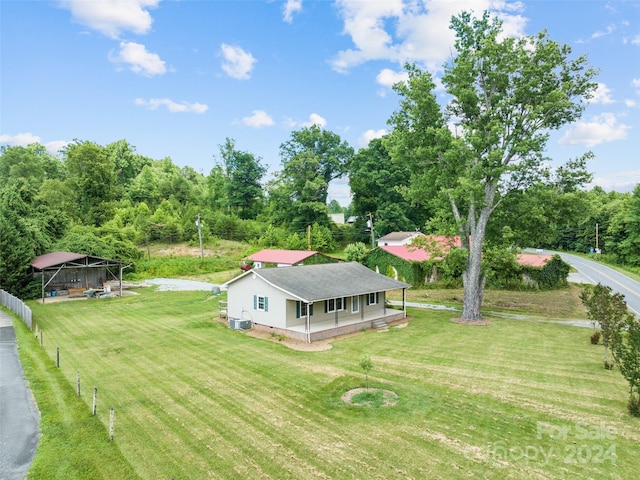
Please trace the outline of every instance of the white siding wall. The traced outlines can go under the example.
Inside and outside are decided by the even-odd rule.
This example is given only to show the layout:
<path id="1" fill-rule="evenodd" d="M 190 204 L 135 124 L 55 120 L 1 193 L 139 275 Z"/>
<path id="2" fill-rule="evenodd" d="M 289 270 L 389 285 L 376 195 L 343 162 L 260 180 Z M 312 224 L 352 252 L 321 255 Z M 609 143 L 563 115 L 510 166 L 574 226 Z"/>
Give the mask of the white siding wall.
<path id="1" fill-rule="evenodd" d="M 258 277 L 249 274 L 229 285 L 227 294 L 228 306 L 228 317 L 235 319 L 251 320 L 252 322 L 279 328 L 286 328 L 305 324 L 305 317 L 296 318 L 296 301 L 285 296 L 283 292 L 267 284 Z M 352 314 L 352 296 L 346 296 L 346 309 L 338 311 L 338 324 L 347 321 L 357 321 L 362 318 L 369 319 L 383 315 L 385 306 L 385 293 L 381 291 L 378 295 L 378 304 L 367 305 L 366 296 L 360 296 L 359 311 Z M 325 301 L 318 301 L 313 304 L 313 314 L 310 319 L 311 323 L 331 322 L 335 321 L 336 312 L 325 312 Z M 267 311 L 254 309 L 254 296 L 262 296 L 267 298 Z"/>
<path id="2" fill-rule="evenodd" d="M 229 285 L 227 294 L 228 306 L 228 317 L 250 320 L 254 322 L 281 328 L 286 328 L 286 311 L 285 300 L 282 292 L 267 284 L 257 277 L 250 274 Z M 262 296 L 267 298 L 267 311 L 258 310 L 254 308 L 254 296 Z"/>

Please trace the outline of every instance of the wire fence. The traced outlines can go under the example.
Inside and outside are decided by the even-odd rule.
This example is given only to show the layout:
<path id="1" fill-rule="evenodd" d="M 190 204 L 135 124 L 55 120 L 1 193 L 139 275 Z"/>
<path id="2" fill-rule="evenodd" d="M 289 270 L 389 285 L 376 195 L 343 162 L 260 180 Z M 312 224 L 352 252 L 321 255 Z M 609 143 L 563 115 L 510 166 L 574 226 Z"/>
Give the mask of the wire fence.
<path id="1" fill-rule="evenodd" d="M 0 303 L 22 319 L 31 331 L 34 331 L 34 323 L 32 319 L 32 311 L 23 301 L 0 288 Z M 109 423 L 109 439 L 113 441 L 114 433 L 114 424 L 115 412 L 113 408 L 110 408 Z M 38 328 L 37 322 L 35 325 L 35 339 L 40 342 L 40 346 L 44 348 L 44 330 Z M 93 393 L 93 400 L 92 415 L 96 415 L 97 405 L 97 397 L 98 389 L 94 386 Z M 76 388 L 77 396 L 81 397 L 80 382 L 80 372 L 76 372 Z M 55 360 L 57 368 L 60 368 L 61 354 L 59 347 L 56 347 Z"/>
<path id="2" fill-rule="evenodd" d="M 33 330 L 32 319 L 32 311 L 23 301 L 9 293 L 1 289 L 0 290 L 0 303 L 7 308 L 20 317 L 28 327 L 31 330 Z"/>

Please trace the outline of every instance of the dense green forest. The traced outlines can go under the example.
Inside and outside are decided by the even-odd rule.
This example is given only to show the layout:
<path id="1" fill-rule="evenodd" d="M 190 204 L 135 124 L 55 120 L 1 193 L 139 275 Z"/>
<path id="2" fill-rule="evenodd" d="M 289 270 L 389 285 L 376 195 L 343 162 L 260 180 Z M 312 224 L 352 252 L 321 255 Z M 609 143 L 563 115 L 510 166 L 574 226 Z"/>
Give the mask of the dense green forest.
<path id="1" fill-rule="evenodd" d="M 134 262 L 142 257 L 146 242 L 198 242 L 197 215 L 201 215 L 205 243 L 215 238 L 245 241 L 257 247 L 307 249 L 307 228 L 311 226 L 311 248 L 328 252 L 340 250 L 350 243 L 361 242 L 370 244 L 366 221 L 372 215 L 376 237 L 397 230 L 449 235 L 456 230 L 438 199 L 419 204 L 402 195 L 410 185 L 411 177 L 404 166 L 391 160 L 381 139 L 356 152 L 334 133 L 313 127 L 294 132 L 281 148 L 282 170 L 266 182 L 266 168 L 254 154 L 237 150 L 231 138 L 219 148 L 208 176 L 187 167 L 178 167 L 168 158 L 154 160 L 140 155 L 125 139 L 103 146 L 87 141 L 76 141 L 67 146 L 58 158 L 37 144 L 26 147 L 3 147 L 0 156 L 0 276 L 3 289 L 28 297 L 31 283 L 27 271 L 33 257 L 55 250 L 73 251 Z M 632 266 L 640 264 L 640 185 L 631 193 L 606 192 L 598 187 L 586 191 L 558 174 L 525 189 L 512 191 L 502 199 L 489 225 L 487 245 L 501 247 L 536 247 L 588 253 L 596 244 L 611 261 Z M 327 204 L 327 191 L 330 180 L 347 175 L 354 199 L 346 209 L 334 201 Z M 334 225 L 327 215 L 331 212 L 359 218 L 353 225 Z"/>
<path id="2" fill-rule="evenodd" d="M 148 242 L 199 242 L 198 218 L 205 243 L 214 238 L 242 241 L 258 247 L 318 250 L 331 253 L 393 231 L 420 231 L 426 234 L 459 235 L 466 257 L 462 275 L 465 286 L 464 318 L 478 318 L 486 278 L 484 264 L 525 246 L 588 253 L 595 249 L 610 261 L 636 268 L 640 263 L 640 184 L 631 193 L 605 192 L 602 188 L 584 189 L 593 178 L 588 169 L 591 151 L 576 159 L 553 159 L 564 164 L 554 170 L 544 152 L 550 131 L 579 119 L 596 87 L 596 72 L 584 56 L 570 57 L 571 48 L 552 41 L 543 30 L 537 36 L 518 39 L 503 38 L 501 22 L 486 13 L 479 19 L 466 12 L 452 19 L 451 27 L 456 33 L 456 56 L 445 67 L 442 82 L 452 100 L 444 108 L 437 102 L 433 77 L 415 65 L 405 65 L 409 80 L 393 86 L 402 101 L 388 121 L 392 131 L 357 152 L 335 133 L 315 125 L 292 132 L 280 146 L 280 169 L 270 178 L 266 178 L 267 168 L 255 154 L 238 149 L 229 137 L 212 156 L 212 167 L 207 176 L 188 166 L 180 168 L 169 158 L 155 160 L 142 156 L 124 139 L 102 146 L 91 141 L 75 140 L 54 157 L 39 143 L 23 147 L 2 147 L 0 158 L 0 287 L 26 298 L 32 295 L 33 283 L 27 274 L 32 257 L 55 250 L 72 251 L 136 263 Z M 353 202 L 346 209 L 335 201 L 327 202 L 330 182 L 348 177 Z M 348 226 L 334 224 L 327 213 L 341 213 L 357 220 Z M 452 133 L 452 118 L 459 122 Z"/>

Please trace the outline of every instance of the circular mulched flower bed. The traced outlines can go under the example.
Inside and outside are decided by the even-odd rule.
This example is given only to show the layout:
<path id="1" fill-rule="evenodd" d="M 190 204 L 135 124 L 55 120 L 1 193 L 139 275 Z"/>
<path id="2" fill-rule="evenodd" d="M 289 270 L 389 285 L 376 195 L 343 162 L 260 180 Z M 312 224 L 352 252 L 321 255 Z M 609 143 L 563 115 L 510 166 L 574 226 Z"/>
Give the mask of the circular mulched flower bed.
<path id="1" fill-rule="evenodd" d="M 399 397 L 396 393 L 390 390 L 375 388 L 356 388 L 350 390 L 343 394 L 341 398 L 343 402 L 351 405 L 358 406 L 387 407 L 396 405 Z"/>

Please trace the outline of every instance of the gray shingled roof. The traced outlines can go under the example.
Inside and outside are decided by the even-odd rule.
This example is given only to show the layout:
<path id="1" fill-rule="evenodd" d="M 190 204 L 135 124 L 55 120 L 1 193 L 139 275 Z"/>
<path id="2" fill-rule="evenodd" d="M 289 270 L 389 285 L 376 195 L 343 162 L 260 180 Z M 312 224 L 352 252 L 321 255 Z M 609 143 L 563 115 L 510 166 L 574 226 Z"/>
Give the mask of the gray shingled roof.
<path id="1" fill-rule="evenodd" d="M 416 231 L 410 232 L 393 232 L 389 233 L 378 239 L 378 241 L 404 241 L 410 238 L 417 236 L 422 235 L 421 233 Z"/>
<path id="2" fill-rule="evenodd" d="M 321 264 L 315 265 L 276 268 L 254 269 L 227 283 L 231 283 L 247 274 L 254 274 L 280 289 L 309 302 L 354 295 L 359 295 L 410 287 L 410 285 L 377 273 L 357 262 L 349 262 L 347 263 Z"/>

